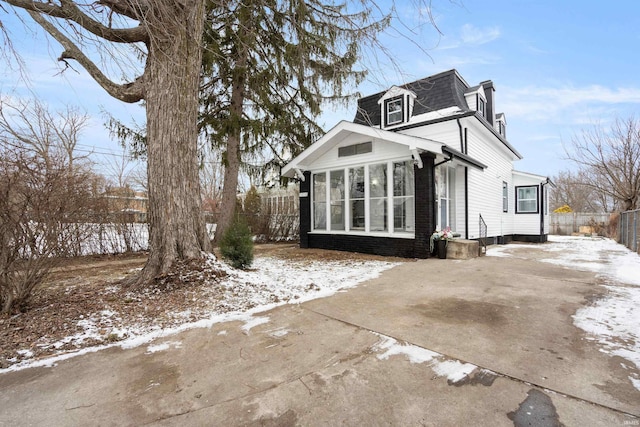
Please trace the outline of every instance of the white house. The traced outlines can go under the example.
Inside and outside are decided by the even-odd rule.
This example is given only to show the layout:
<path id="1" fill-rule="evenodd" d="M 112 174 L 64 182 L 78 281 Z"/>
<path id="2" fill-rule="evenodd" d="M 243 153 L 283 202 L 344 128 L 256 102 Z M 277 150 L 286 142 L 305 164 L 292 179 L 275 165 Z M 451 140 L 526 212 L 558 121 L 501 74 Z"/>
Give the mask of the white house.
<path id="1" fill-rule="evenodd" d="M 360 99 L 354 122 L 342 121 L 283 168 L 283 176 L 300 179 L 300 246 L 344 250 L 387 255 L 424 258 L 429 256 L 429 238 L 434 231 L 448 227 L 465 239 L 488 238 L 490 243 L 517 240 L 543 242 L 547 239 L 549 223 L 547 198 L 550 182 L 545 176 L 515 171 L 514 162 L 523 158 L 508 141 L 505 114 L 495 114 L 494 87 L 490 80 L 471 88 L 455 69 Z"/>

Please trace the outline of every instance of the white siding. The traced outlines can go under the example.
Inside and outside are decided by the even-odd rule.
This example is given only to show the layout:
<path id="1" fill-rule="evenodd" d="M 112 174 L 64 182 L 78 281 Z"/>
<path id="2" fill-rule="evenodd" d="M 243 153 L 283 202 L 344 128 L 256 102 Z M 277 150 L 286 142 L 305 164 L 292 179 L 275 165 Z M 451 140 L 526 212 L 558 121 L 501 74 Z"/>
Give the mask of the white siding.
<path id="1" fill-rule="evenodd" d="M 544 221 L 544 233 L 548 235 L 549 229 L 548 202 L 548 185 L 544 189 L 544 194 L 545 202 L 541 208 L 540 196 L 542 184 L 540 177 L 527 176 L 516 172 L 513 177 L 514 186 L 538 186 L 538 209 L 544 209 L 545 218 Z M 536 213 L 524 213 L 514 214 L 516 226 L 515 227 L 514 234 L 534 235 L 540 235 L 540 210 Z M 516 194 L 514 189 L 514 207 Z"/>
<path id="2" fill-rule="evenodd" d="M 373 140 L 372 149 L 371 153 L 352 155 L 353 156 L 338 157 L 338 151 L 339 147 L 365 142 L 371 141 L 371 139 L 361 135 L 354 135 L 346 139 L 313 162 L 311 169 L 315 171 L 331 169 L 338 169 L 353 165 L 360 165 L 369 163 L 393 161 L 396 160 L 407 160 L 411 158 L 411 153 L 406 146 L 385 141 Z"/>
<path id="3" fill-rule="evenodd" d="M 503 214 L 502 193 L 503 182 L 507 182 L 508 188 L 513 188 L 512 175 L 512 160 L 502 147 L 502 143 L 492 134 L 480 124 L 476 125 L 473 121 L 463 121 L 468 126 L 467 135 L 467 147 L 469 156 L 488 166 L 484 171 L 470 169 L 468 174 L 469 226 L 469 239 L 479 238 L 479 216 L 482 216 L 487 225 L 487 233 L 488 237 L 513 234 L 513 204 L 509 200 L 509 212 Z"/>
<path id="4" fill-rule="evenodd" d="M 461 151 L 459 126 L 455 120 L 450 120 L 444 122 L 436 123 L 426 126 L 409 129 L 402 131 L 403 134 L 425 138 L 427 138 L 447 145 L 459 151 Z"/>

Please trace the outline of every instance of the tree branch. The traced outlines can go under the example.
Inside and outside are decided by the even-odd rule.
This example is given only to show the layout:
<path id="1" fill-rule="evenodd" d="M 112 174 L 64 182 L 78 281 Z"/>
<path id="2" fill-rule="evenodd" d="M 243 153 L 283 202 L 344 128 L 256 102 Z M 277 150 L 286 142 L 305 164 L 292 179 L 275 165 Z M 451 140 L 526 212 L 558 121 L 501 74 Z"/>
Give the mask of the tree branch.
<path id="1" fill-rule="evenodd" d="M 113 97 L 127 103 L 134 103 L 144 99 L 143 76 L 136 79 L 133 83 L 117 84 L 104 75 L 98 67 L 68 38 L 52 24 L 35 11 L 28 10 L 29 15 L 66 49 L 61 55 L 59 60 L 74 59 L 82 65 L 97 83 L 107 91 Z"/>
<path id="2" fill-rule="evenodd" d="M 26 0 L 6 0 L 10 5 L 29 11 L 43 13 L 50 16 L 58 18 L 67 19 L 76 23 L 91 33 L 111 42 L 126 43 L 148 42 L 148 34 L 143 26 L 119 29 L 115 28 L 110 28 L 81 11 L 76 4 L 69 0 L 61 0 L 60 6 L 50 3 L 37 2 Z"/>

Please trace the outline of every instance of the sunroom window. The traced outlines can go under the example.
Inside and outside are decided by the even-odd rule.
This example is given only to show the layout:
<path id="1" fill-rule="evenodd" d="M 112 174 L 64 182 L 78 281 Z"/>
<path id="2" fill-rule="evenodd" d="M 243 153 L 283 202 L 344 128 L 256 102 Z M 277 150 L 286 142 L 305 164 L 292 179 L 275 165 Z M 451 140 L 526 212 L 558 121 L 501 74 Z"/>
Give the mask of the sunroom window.
<path id="1" fill-rule="evenodd" d="M 312 183 L 313 183 L 312 206 L 313 230 L 321 232 L 388 233 L 413 233 L 415 225 L 414 188 L 414 166 L 412 161 L 405 161 L 364 165 L 313 174 Z"/>
<path id="2" fill-rule="evenodd" d="M 386 198 L 387 192 L 387 164 L 379 164 L 369 166 L 369 192 L 370 214 L 370 231 L 387 231 L 387 202 Z"/>
<path id="3" fill-rule="evenodd" d="M 330 217 L 331 230 L 345 230 L 345 220 L 344 216 L 345 212 L 345 195 L 344 174 L 344 170 L 330 171 Z"/>
<path id="4" fill-rule="evenodd" d="M 516 195 L 517 199 L 516 204 L 516 213 L 538 213 L 538 186 L 520 186 L 516 188 Z"/>
<path id="5" fill-rule="evenodd" d="M 313 229 L 326 229 L 326 174 L 324 173 L 313 175 L 313 213 L 314 211 L 313 220 Z"/>
<path id="6" fill-rule="evenodd" d="M 350 229 L 355 230 L 365 230 L 365 184 L 364 167 L 358 167 L 349 169 L 349 183 L 350 189 L 349 193 L 350 203 Z"/>
<path id="7" fill-rule="evenodd" d="M 398 231 L 413 232 L 415 224 L 414 186 L 414 171 L 412 162 L 401 162 L 399 163 L 393 163 L 393 194 L 394 216 L 394 231 Z"/>

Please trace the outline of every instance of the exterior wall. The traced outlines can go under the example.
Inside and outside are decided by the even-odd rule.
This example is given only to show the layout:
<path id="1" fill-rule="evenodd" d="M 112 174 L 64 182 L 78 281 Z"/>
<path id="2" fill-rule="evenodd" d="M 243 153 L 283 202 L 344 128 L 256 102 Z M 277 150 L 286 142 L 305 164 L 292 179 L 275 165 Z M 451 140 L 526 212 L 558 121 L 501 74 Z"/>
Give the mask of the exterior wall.
<path id="1" fill-rule="evenodd" d="M 487 237 L 495 237 L 513 234 L 513 216 L 514 208 L 509 199 L 508 212 L 503 212 L 503 182 L 507 183 L 509 195 L 513 194 L 512 169 L 512 159 L 501 146 L 499 141 L 485 129 L 481 128 L 481 124 L 470 121 L 463 122 L 469 125 L 467 129 L 467 154 L 485 164 L 487 168 L 483 171 L 469 170 L 468 174 L 469 208 L 469 234 L 468 238 L 473 239 L 479 238 L 479 218 L 481 214 L 487 226 Z"/>
<path id="2" fill-rule="evenodd" d="M 445 144 L 459 151 L 463 151 L 460 138 L 460 129 L 455 119 L 431 124 L 430 125 L 403 130 L 401 133 L 408 135 L 431 139 Z"/>
<path id="3" fill-rule="evenodd" d="M 536 241 L 545 242 L 549 233 L 549 209 L 548 198 L 549 186 L 541 183 L 539 179 L 522 175 L 515 173 L 513 176 L 514 187 L 513 191 L 514 205 L 514 229 L 513 234 L 515 240 Z M 516 188 L 521 186 L 537 186 L 538 190 L 538 212 L 534 213 L 515 213 L 516 193 Z M 541 231 L 541 223 L 543 226 Z"/>

